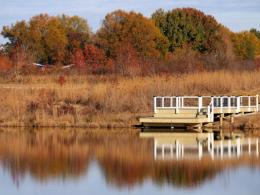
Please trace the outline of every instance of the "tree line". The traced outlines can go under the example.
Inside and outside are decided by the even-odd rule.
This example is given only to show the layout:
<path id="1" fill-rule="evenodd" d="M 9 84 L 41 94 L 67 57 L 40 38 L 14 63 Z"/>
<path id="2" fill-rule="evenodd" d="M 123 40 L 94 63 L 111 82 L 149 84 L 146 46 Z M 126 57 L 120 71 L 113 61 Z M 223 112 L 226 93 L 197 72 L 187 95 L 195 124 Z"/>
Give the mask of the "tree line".
<path id="1" fill-rule="evenodd" d="M 4 26 L 1 32 L 2 36 L 9 41 L 1 46 L 0 57 L 0 71 L 3 72 L 15 70 L 22 72 L 29 72 L 33 69 L 32 62 L 43 64 L 53 65 L 53 67 L 60 67 L 71 64 L 81 73 L 94 74 L 115 74 L 135 76 L 136 75 L 146 75 L 160 73 L 173 73 L 171 72 L 183 73 L 194 71 L 225 69 L 254 69 L 260 67 L 260 31 L 253 29 L 249 31 L 237 32 L 233 32 L 226 27 L 216 21 L 214 17 L 206 14 L 194 8 L 179 8 L 168 11 L 160 9 L 154 12 L 150 18 L 145 17 L 140 13 L 117 10 L 106 15 L 100 28 L 94 34 L 91 30 L 86 19 L 78 16 L 69 16 L 65 15 L 57 16 L 50 16 L 46 14 L 37 15 L 33 17 L 28 21 L 19 21 L 9 26 Z"/>

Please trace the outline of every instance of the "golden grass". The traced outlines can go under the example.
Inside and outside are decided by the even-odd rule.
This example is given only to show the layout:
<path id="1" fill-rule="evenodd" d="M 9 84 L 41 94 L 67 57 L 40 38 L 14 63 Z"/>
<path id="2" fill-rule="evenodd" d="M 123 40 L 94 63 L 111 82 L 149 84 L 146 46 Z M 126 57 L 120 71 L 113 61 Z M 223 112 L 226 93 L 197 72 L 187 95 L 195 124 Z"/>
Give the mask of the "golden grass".
<path id="1" fill-rule="evenodd" d="M 210 72 L 192 73 L 184 75 L 159 75 L 147 77 L 127 78 L 122 78 L 110 76 L 99 76 L 101 77 L 75 75 L 65 76 L 65 83 L 61 86 L 58 81 L 59 77 L 54 75 L 26 76 L 16 79 L 7 80 L 0 79 L 0 114 L 0 126 L 82 126 L 97 127 L 128 127 L 138 123 L 137 119 L 139 116 L 151 114 L 152 108 L 152 97 L 156 95 L 226 95 L 258 94 L 260 90 L 260 71 L 252 72 L 242 72 L 218 71 L 216 72 Z"/>

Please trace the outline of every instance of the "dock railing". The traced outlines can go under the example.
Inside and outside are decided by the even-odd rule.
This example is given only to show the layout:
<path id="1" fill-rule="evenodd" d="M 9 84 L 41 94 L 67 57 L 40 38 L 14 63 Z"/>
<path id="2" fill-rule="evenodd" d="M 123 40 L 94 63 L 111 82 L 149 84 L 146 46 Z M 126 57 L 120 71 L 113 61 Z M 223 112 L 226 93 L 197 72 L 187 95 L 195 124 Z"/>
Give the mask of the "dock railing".
<path id="1" fill-rule="evenodd" d="M 174 109 L 177 114 L 180 110 L 191 109 L 196 109 L 198 113 L 204 112 L 206 111 L 207 116 L 210 122 L 213 122 L 214 118 L 214 113 L 218 112 L 219 113 L 227 113 L 232 112 L 229 110 L 233 110 L 237 113 L 242 112 L 246 109 L 246 111 L 254 111 L 259 112 L 258 98 L 258 94 L 254 96 L 154 96 L 154 113 L 157 113 L 158 109 Z"/>

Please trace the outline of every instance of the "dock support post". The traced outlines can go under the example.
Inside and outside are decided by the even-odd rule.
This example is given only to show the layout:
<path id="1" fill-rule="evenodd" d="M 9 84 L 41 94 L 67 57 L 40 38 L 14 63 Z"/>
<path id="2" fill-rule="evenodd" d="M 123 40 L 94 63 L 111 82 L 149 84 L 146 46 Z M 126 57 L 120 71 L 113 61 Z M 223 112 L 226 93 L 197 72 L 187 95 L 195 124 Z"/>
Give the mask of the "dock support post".
<path id="1" fill-rule="evenodd" d="M 256 110 L 258 113 L 259 109 L 259 105 L 258 101 L 260 101 L 258 99 L 259 95 L 256 95 Z"/>
<path id="2" fill-rule="evenodd" d="M 157 140 L 154 140 L 154 158 L 156 161 L 157 157 Z"/>
<path id="3" fill-rule="evenodd" d="M 231 140 L 228 140 L 228 156 L 231 157 Z"/>
<path id="4" fill-rule="evenodd" d="M 230 123 L 233 124 L 234 122 L 234 114 L 231 114 L 230 119 Z"/>
<path id="5" fill-rule="evenodd" d="M 180 158 L 179 157 L 179 153 L 178 155 L 179 149 L 179 143 L 177 139 L 176 142 L 176 159 Z"/>
<path id="6" fill-rule="evenodd" d="M 198 146 L 198 150 L 199 160 L 200 158 L 201 160 L 203 151 L 201 143 L 199 141 Z"/>
<path id="7" fill-rule="evenodd" d="M 182 151 L 182 159 L 184 156 L 184 146 L 183 144 L 181 149 L 182 149 L 181 153 Z"/>
<path id="8" fill-rule="evenodd" d="M 208 144 L 207 142 L 208 151 L 210 151 L 211 139 L 211 135 L 212 134 L 208 133 Z"/>
<path id="9" fill-rule="evenodd" d="M 170 147 L 170 156 L 172 160 L 173 157 L 173 144 L 171 144 Z"/>
<path id="10" fill-rule="evenodd" d="M 256 155 L 258 158 L 259 154 L 259 141 L 257 137 L 256 142 Z"/>
<path id="11" fill-rule="evenodd" d="M 238 138 L 237 141 L 237 156 L 240 156 L 240 138 Z"/>
<path id="12" fill-rule="evenodd" d="M 223 121 L 224 115 L 222 112 L 220 115 L 220 126 L 224 125 L 223 124 Z"/>
<path id="13" fill-rule="evenodd" d="M 249 157 L 251 154 L 251 141 L 249 137 L 248 139 L 248 151 Z"/>
<path id="14" fill-rule="evenodd" d="M 179 144 L 179 149 L 178 147 L 179 151 L 179 158 L 182 158 L 182 144 Z"/>
<path id="15" fill-rule="evenodd" d="M 214 159 L 214 133 L 212 133 L 210 134 L 211 140 L 211 151 L 210 149 L 211 153 L 211 158 Z"/>
<path id="16" fill-rule="evenodd" d="M 162 159 L 164 159 L 164 151 L 165 153 L 164 148 L 164 143 L 162 146 Z"/>
<path id="17" fill-rule="evenodd" d="M 221 148 L 220 155 L 222 160 L 223 156 L 223 141 L 221 139 L 220 146 L 221 147 L 220 150 Z"/>

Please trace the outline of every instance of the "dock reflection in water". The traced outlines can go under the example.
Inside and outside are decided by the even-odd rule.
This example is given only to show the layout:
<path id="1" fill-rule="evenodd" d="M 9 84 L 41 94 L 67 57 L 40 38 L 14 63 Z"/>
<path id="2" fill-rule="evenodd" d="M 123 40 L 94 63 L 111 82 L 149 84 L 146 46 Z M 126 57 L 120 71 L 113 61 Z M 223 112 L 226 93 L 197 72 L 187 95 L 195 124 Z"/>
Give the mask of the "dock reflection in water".
<path id="1" fill-rule="evenodd" d="M 218 158 L 238 158 L 244 156 L 259 156 L 259 139 L 250 137 L 246 138 L 239 138 L 224 140 L 214 140 L 214 133 L 141 133 L 139 137 L 146 138 L 151 138 L 154 140 L 153 144 L 153 148 L 154 160 L 159 159 L 166 160 L 173 159 L 177 160 L 186 159 L 199 159 L 210 156 L 211 159 Z"/>
<path id="2" fill-rule="evenodd" d="M 168 135 L 164 133 L 150 134 L 139 134 L 139 130 L 81 130 L 77 129 L 67 130 L 44 130 L 29 131 L 5 130 L 0 132 L 0 177 L 1 193 L 6 194 L 50 194 L 145 194 L 186 194 L 192 191 L 201 194 L 208 194 L 215 188 L 220 189 L 223 182 L 230 178 L 230 186 L 233 182 L 236 187 L 230 187 L 229 195 L 243 187 L 236 183 L 238 178 L 242 180 L 250 179 L 250 184 L 245 189 L 249 192 L 259 189 L 260 179 L 260 162 L 258 156 L 257 138 L 236 140 L 219 142 L 208 140 L 209 134 L 197 134 L 194 138 L 179 134 L 172 134 Z M 204 190 L 207 185 L 210 191 Z M 230 150 L 225 148 L 230 145 Z M 243 177 L 237 177 L 241 173 Z"/>

